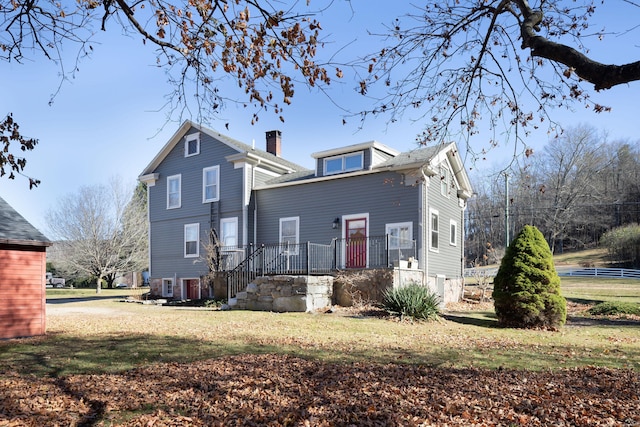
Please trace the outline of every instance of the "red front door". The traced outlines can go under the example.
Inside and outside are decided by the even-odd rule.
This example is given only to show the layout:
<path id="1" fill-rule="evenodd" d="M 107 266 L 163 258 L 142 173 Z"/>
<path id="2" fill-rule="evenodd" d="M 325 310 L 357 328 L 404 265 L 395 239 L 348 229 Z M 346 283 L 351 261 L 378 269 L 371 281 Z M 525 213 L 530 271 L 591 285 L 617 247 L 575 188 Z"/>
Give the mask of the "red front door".
<path id="1" fill-rule="evenodd" d="M 200 298 L 199 291 L 199 280 L 197 279 L 190 279 L 185 281 L 186 293 L 187 299 L 193 300 L 198 299 Z"/>
<path id="2" fill-rule="evenodd" d="M 346 220 L 346 268 L 366 268 L 367 254 L 367 238 L 366 231 L 367 229 L 366 218 L 354 219 Z"/>

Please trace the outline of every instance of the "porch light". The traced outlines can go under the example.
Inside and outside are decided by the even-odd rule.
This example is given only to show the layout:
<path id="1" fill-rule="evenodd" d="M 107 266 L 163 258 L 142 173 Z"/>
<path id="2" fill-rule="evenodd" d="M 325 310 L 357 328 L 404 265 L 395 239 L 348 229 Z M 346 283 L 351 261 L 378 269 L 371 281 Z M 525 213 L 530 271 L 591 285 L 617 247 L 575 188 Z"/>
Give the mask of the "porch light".
<path id="1" fill-rule="evenodd" d="M 340 219 L 341 218 L 337 217 L 333 220 L 332 224 L 332 228 L 334 229 L 338 229 L 340 224 Z"/>

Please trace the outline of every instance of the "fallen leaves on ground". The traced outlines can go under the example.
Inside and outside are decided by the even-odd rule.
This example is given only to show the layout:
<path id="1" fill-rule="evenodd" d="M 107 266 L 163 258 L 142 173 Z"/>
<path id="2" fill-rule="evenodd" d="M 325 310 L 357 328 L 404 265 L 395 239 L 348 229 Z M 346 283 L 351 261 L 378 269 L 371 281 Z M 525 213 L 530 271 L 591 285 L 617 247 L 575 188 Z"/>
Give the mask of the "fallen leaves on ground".
<path id="1" fill-rule="evenodd" d="M 0 426 L 270 426 L 545 426 L 617 426 L 640 425 L 640 372 L 591 367 L 540 372 L 527 371 L 438 368 L 414 365 L 361 363 L 333 364 L 283 355 L 251 355 L 247 354 L 184 364 L 157 364 L 117 374 L 73 375 L 60 378 L 44 378 L 0 372 Z"/>

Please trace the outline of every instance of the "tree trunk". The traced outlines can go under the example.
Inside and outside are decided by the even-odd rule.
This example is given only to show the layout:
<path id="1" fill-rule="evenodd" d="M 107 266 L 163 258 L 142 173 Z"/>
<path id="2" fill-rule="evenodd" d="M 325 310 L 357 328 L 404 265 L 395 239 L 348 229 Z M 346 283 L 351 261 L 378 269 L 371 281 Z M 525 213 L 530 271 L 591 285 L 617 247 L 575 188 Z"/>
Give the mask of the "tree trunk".
<path id="1" fill-rule="evenodd" d="M 101 277 L 98 277 L 96 283 L 96 294 L 100 294 L 101 292 Z"/>

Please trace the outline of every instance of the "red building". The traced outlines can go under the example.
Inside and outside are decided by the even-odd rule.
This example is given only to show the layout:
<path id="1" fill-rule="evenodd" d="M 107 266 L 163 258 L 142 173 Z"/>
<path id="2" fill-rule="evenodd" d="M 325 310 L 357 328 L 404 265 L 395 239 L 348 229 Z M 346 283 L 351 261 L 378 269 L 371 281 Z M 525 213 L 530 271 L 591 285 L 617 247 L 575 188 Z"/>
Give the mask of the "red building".
<path id="1" fill-rule="evenodd" d="M 46 264 L 46 248 L 52 244 L 43 234 L 34 227 L 0 197 L 0 339 L 32 336 L 46 334 L 46 290 L 45 286 Z"/>

